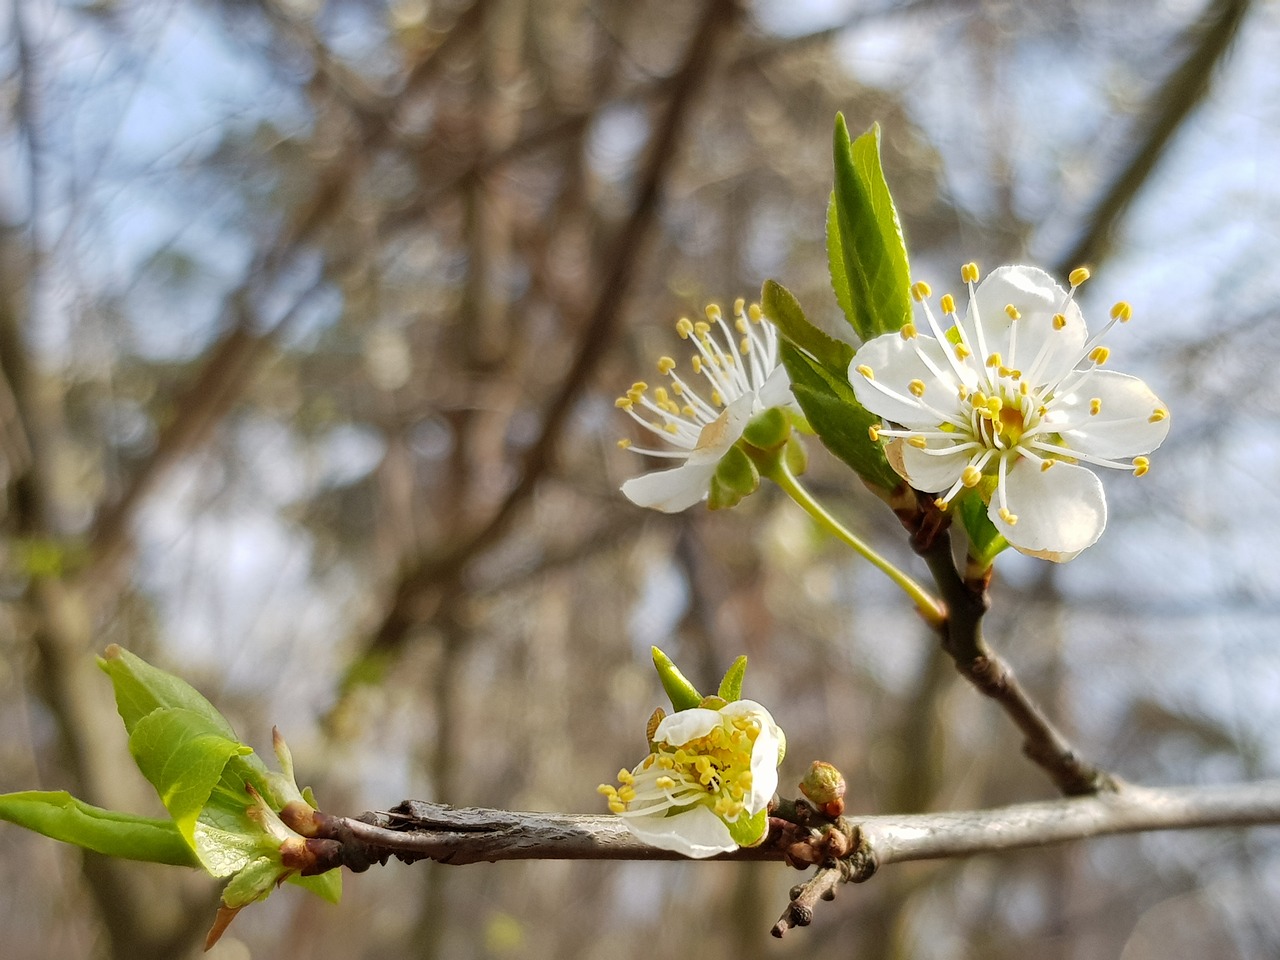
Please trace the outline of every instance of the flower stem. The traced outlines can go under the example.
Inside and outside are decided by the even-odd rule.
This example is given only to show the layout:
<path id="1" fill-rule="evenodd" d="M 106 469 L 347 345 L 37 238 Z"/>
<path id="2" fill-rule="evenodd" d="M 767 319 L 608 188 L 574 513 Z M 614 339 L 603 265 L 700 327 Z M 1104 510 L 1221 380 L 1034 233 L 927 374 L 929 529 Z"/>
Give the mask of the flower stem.
<path id="1" fill-rule="evenodd" d="M 776 483 L 823 528 L 845 543 L 888 577 L 912 600 L 923 617 L 931 626 L 938 627 L 946 620 L 946 613 L 942 603 L 917 582 L 881 555 L 832 516 L 819 501 L 815 499 L 792 472 L 782 457 L 777 457 L 759 472 Z"/>

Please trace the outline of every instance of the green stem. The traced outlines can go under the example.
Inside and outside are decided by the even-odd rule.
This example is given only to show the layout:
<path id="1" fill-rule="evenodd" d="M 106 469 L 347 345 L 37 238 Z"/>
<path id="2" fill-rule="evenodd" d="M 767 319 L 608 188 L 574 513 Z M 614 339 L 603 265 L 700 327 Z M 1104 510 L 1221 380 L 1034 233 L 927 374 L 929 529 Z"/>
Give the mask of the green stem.
<path id="1" fill-rule="evenodd" d="M 923 587 L 835 519 L 809 492 L 787 466 L 784 457 L 779 456 L 759 471 L 779 486 L 822 527 L 849 546 L 887 576 L 911 599 L 927 622 L 934 627 L 939 627 L 946 621 L 946 612 L 942 604 Z"/>

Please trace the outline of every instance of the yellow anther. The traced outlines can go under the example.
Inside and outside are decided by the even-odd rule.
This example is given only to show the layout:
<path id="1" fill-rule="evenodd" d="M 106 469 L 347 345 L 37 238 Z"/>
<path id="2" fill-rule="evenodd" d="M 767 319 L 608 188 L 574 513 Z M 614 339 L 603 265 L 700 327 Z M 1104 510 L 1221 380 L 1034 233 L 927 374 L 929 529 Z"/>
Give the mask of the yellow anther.
<path id="1" fill-rule="evenodd" d="M 1110 354 L 1109 348 L 1102 346 L 1097 346 L 1090 352 L 1089 357 L 1094 363 L 1100 366 L 1106 363 Z"/>
<path id="2" fill-rule="evenodd" d="M 963 361 L 972 355 L 972 351 L 963 343 L 959 343 L 955 345 L 954 352 L 958 360 Z"/>
<path id="3" fill-rule="evenodd" d="M 690 405 L 687 404 L 679 409 L 682 416 L 690 418 L 695 417 L 696 410 Z"/>
<path id="4" fill-rule="evenodd" d="M 741 316 L 744 314 L 746 303 L 744 298 L 739 297 L 734 300 L 734 312 L 735 316 Z"/>
<path id="5" fill-rule="evenodd" d="M 964 486 L 968 488 L 974 487 L 981 481 L 982 475 L 981 471 L 972 465 L 968 465 L 963 470 L 961 476 L 961 480 Z"/>
<path id="6" fill-rule="evenodd" d="M 1021 396 L 1028 396 L 1030 391 L 1029 385 L 1025 380 L 1019 383 L 1019 389 Z M 1019 375 L 1014 379 L 1020 379 L 1021 371 L 1014 371 Z"/>
<path id="7" fill-rule="evenodd" d="M 869 437 L 872 442 L 878 442 L 880 438 L 880 432 L 881 426 L 873 424 L 869 426 L 868 431 Z"/>
<path id="8" fill-rule="evenodd" d="M 985 362 L 986 366 L 991 367 L 998 367 L 1002 366 L 1003 362 L 1001 355 L 997 351 L 988 356 Z"/>
<path id="9" fill-rule="evenodd" d="M 1150 423 L 1155 423 L 1160 422 L 1168 418 L 1168 410 L 1164 408 L 1156 408 L 1148 419 Z"/>
<path id="10" fill-rule="evenodd" d="M 919 335 L 916 327 L 913 323 L 909 322 L 904 324 L 900 331 L 901 339 L 910 340 L 915 338 Z"/>
<path id="11" fill-rule="evenodd" d="M 1090 415 L 1095 416 L 1101 412 L 1102 406 L 1102 402 L 1100 398 L 1092 398 L 1090 401 Z"/>
<path id="12" fill-rule="evenodd" d="M 993 419 L 998 418 L 1004 405 L 1002 399 L 996 395 L 987 399 L 985 406 L 990 415 Z"/>
<path id="13" fill-rule="evenodd" d="M 750 354 L 750 339 L 744 336 L 740 341 L 739 348 L 740 353 L 745 356 Z"/>
<path id="14" fill-rule="evenodd" d="M 1150 462 L 1148 458 L 1144 456 L 1139 456 L 1134 458 L 1133 463 L 1135 477 L 1140 477 L 1145 475 L 1150 470 Z"/>
<path id="15" fill-rule="evenodd" d="M 1049 470 L 1056 462 L 1055 460 L 1047 459 L 1042 461 L 1040 467 L 1041 472 L 1048 472 Z"/>
<path id="16" fill-rule="evenodd" d="M 922 435 L 914 435 L 907 440 L 908 444 L 918 449 L 927 449 L 927 441 Z"/>
<path id="17" fill-rule="evenodd" d="M 958 397 L 961 402 L 964 402 L 968 398 L 970 391 L 968 387 L 962 383 L 958 388 Z"/>
<path id="18" fill-rule="evenodd" d="M 682 339 L 687 339 L 694 331 L 694 325 L 686 316 L 677 321 L 676 330 L 679 335 Z"/>
<path id="19" fill-rule="evenodd" d="M 723 406 L 723 399 L 721 394 L 717 389 L 711 393 L 711 401 L 714 406 Z"/>
<path id="20" fill-rule="evenodd" d="M 945 511 L 949 508 L 950 504 L 948 500 L 941 498 L 934 499 L 934 506 L 941 511 Z"/>
<path id="21" fill-rule="evenodd" d="M 685 388 L 681 382 L 677 380 L 673 380 L 670 389 L 675 396 L 683 396 Z"/>
<path id="22" fill-rule="evenodd" d="M 620 397 L 615 400 L 615 407 L 624 410 L 631 410 L 634 404 L 632 400 L 628 397 Z"/>
<path id="23" fill-rule="evenodd" d="M 624 438 L 618 440 L 617 443 L 618 448 L 624 450 L 630 448 L 632 445 L 632 440 Z"/>
<path id="24" fill-rule="evenodd" d="M 654 399 L 658 406 L 665 407 L 670 403 L 668 392 L 665 387 L 658 386 L 654 392 Z"/>
<path id="25" fill-rule="evenodd" d="M 962 282 L 967 284 L 976 283 L 979 278 L 979 272 L 977 264 L 972 261 L 963 265 L 961 269 L 961 274 Z"/>
<path id="26" fill-rule="evenodd" d="M 931 294 L 931 286 L 926 282 L 922 281 L 918 281 L 911 286 L 911 293 L 914 299 L 918 302 L 927 299 Z"/>
<path id="27" fill-rule="evenodd" d="M 700 339 L 705 339 L 711 330 L 711 325 L 705 321 L 698 321 L 693 324 L 693 328 L 695 332 Z"/>
<path id="28" fill-rule="evenodd" d="M 1052 324 L 1055 330 L 1063 330 L 1067 324 L 1067 319 L 1065 315 L 1061 313 L 1053 315 Z"/>
<path id="29" fill-rule="evenodd" d="M 1014 368 L 1009 370 L 1007 375 L 1014 380 L 1019 380 L 1022 378 L 1023 372 L 1019 369 Z"/>
<path id="30" fill-rule="evenodd" d="M 738 314 L 735 319 L 734 326 L 739 333 L 746 334 L 748 328 L 748 324 L 745 317 L 740 314 Z"/>
<path id="31" fill-rule="evenodd" d="M 617 791 L 618 799 L 625 804 L 629 804 L 636 799 L 637 793 L 634 787 L 629 786 L 625 786 Z"/>
<path id="32" fill-rule="evenodd" d="M 763 314 L 762 309 L 758 303 L 752 303 L 748 308 L 748 317 L 752 323 L 760 323 L 763 319 Z"/>
<path id="33" fill-rule="evenodd" d="M 694 374 L 701 374 L 703 369 L 703 362 L 700 355 L 696 355 L 691 358 L 691 363 Z"/>
<path id="34" fill-rule="evenodd" d="M 864 364 L 860 364 L 855 368 L 857 373 L 858 373 L 868 380 L 874 380 L 874 373 L 870 366 Z"/>
<path id="35" fill-rule="evenodd" d="M 949 293 L 943 295 L 940 301 L 940 307 L 944 315 L 949 315 L 954 314 L 956 309 L 954 297 Z"/>
<path id="36" fill-rule="evenodd" d="M 1110 313 L 1111 318 L 1117 320 L 1122 323 L 1128 322 L 1132 317 L 1133 310 L 1131 304 L 1125 301 L 1120 301 L 1112 306 Z"/>
<path id="37" fill-rule="evenodd" d="M 707 305 L 704 310 L 705 316 L 709 322 L 716 322 L 722 317 L 722 313 L 718 304 L 711 303 Z"/>
<path id="38" fill-rule="evenodd" d="M 616 778 L 621 784 L 628 785 L 633 784 L 635 779 L 633 774 L 625 768 L 621 768 Z"/>
<path id="39" fill-rule="evenodd" d="M 660 374 L 667 375 L 676 367 L 676 363 L 674 359 L 667 356 L 659 357 L 657 364 L 657 368 Z"/>
<path id="40" fill-rule="evenodd" d="M 923 396 L 925 392 L 925 385 L 923 381 L 919 379 L 913 379 L 908 385 L 908 389 L 911 394 L 916 397 L 919 398 Z"/>
<path id="41" fill-rule="evenodd" d="M 1078 287 L 1090 278 L 1092 272 L 1086 267 L 1082 266 L 1076 268 L 1069 273 L 1069 283 L 1072 288 Z"/>
<path id="42" fill-rule="evenodd" d="M 1011 526 L 1016 525 L 1018 519 L 1017 515 L 1013 514 L 1007 507 L 1001 507 L 998 512 L 999 515 L 1005 522 Z"/>
<path id="43" fill-rule="evenodd" d="M 678 428 L 675 422 L 667 422 L 663 427 L 664 431 L 674 435 L 678 433 Z"/>
<path id="44" fill-rule="evenodd" d="M 676 786 L 674 779 L 669 776 L 664 775 L 658 777 L 654 782 L 655 787 L 659 789 L 672 789 Z"/>
<path id="45" fill-rule="evenodd" d="M 1048 411 L 1047 405 L 1040 405 L 1037 410 L 1037 415 L 1042 417 L 1046 415 Z"/>
<path id="46" fill-rule="evenodd" d="M 1012 304 L 1007 304 L 1004 310 L 1007 316 L 1012 320 L 1018 320 L 1021 316 L 1020 311 Z"/>

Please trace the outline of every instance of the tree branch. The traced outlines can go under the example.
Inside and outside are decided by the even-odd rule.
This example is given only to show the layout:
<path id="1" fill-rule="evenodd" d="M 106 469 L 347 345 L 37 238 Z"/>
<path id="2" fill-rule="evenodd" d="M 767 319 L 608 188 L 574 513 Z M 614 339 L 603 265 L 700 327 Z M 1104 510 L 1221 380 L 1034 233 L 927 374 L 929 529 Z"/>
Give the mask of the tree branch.
<path id="1" fill-rule="evenodd" d="M 791 903 L 773 931 L 776 936 L 810 921 L 817 901 L 831 899 L 840 881 L 864 882 L 880 867 L 898 862 L 960 858 L 1117 834 L 1280 824 L 1280 779 L 1249 784 L 1156 788 L 1127 785 L 1089 797 L 1075 797 L 976 811 L 854 817 L 826 820 L 801 801 L 775 803 L 769 836 L 761 846 L 741 849 L 712 858 L 723 861 L 783 861 L 802 867 L 816 862 L 820 866 L 812 878 L 791 890 Z M 320 857 L 316 872 L 344 865 L 357 873 L 393 857 L 411 863 L 424 858 L 451 865 L 512 860 L 676 861 L 686 857 L 642 843 L 615 816 L 520 812 L 481 808 L 460 808 L 420 801 L 406 801 L 390 811 L 367 813 L 356 819 L 318 815 L 312 844 Z"/>

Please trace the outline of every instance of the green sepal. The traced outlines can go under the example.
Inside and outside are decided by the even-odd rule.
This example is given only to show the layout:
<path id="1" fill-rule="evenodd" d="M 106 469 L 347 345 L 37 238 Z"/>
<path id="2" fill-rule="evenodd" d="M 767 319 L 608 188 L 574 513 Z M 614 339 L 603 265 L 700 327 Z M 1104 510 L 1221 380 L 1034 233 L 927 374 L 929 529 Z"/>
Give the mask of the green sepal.
<path id="1" fill-rule="evenodd" d="M 988 507 L 977 490 L 970 490 L 955 498 L 950 508 L 958 517 L 968 536 L 969 542 L 969 555 L 979 567 L 984 569 L 990 566 L 998 554 L 1010 545 L 992 522 L 988 514 Z"/>
<path id="2" fill-rule="evenodd" d="M 901 481 L 887 461 L 881 444 L 870 439 L 869 428 L 882 420 L 859 405 L 845 373 L 833 371 L 785 340 L 780 346 L 781 357 L 790 377 L 793 395 L 801 407 L 811 427 L 830 451 L 848 465 L 866 482 L 884 489 L 893 489 Z"/>
<path id="3" fill-rule="evenodd" d="M 655 646 L 651 648 L 653 662 L 663 687 L 675 711 L 697 708 L 704 698 L 675 665 L 660 649 Z"/>
<path id="4" fill-rule="evenodd" d="M 730 702 L 742 699 L 742 690 L 746 667 L 748 662 L 747 657 L 743 655 L 738 657 L 726 672 L 718 688 L 718 696 L 724 700 Z"/>
<path id="5" fill-rule="evenodd" d="M 0 795 L 0 818 L 58 841 L 72 844 L 115 858 L 199 868 L 201 863 L 172 820 L 152 818 L 106 810 L 81 801 L 65 791 L 25 791 Z"/>
<path id="6" fill-rule="evenodd" d="M 785 409 L 774 407 L 766 410 L 751 419 L 745 427 L 742 437 L 748 443 L 762 450 L 770 450 L 783 444 L 791 434 L 792 420 Z"/>
<path id="7" fill-rule="evenodd" d="M 900 329 L 911 319 L 910 272 L 899 219 L 880 164 L 880 132 L 878 124 L 852 142 L 842 115 L 837 113 L 833 141 L 834 175 L 833 216 L 828 215 L 828 257 L 834 291 L 850 325 L 863 341 Z"/>
<path id="8" fill-rule="evenodd" d="M 764 840 L 768 830 L 768 819 L 767 810 L 762 810 L 751 816 L 741 816 L 734 822 L 726 822 L 731 837 L 740 847 L 753 847 L 758 845 Z"/>
<path id="9" fill-rule="evenodd" d="M 279 860 L 265 856 L 261 856 L 254 859 L 240 870 L 224 887 L 221 898 L 223 904 L 230 908 L 239 908 L 258 900 L 265 900 L 280 880 L 284 869 Z"/>
<path id="10" fill-rule="evenodd" d="M 847 371 L 855 352 L 851 345 L 829 335 L 808 321 L 798 301 L 788 289 L 773 280 L 766 280 L 762 288 L 762 311 L 779 331 L 783 339 L 790 342 L 818 361 L 821 365 L 832 371 Z"/>
<path id="11" fill-rule="evenodd" d="M 709 509 L 725 509 L 735 506 L 743 499 L 756 491 L 760 484 L 760 476 L 756 466 L 740 446 L 734 445 L 720 460 L 710 483 L 707 505 Z"/>
<path id="12" fill-rule="evenodd" d="M 785 462 L 787 467 L 794 476 L 801 476 L 806 472 L 808 464 L 808 450 L 796 435 L 792 434 L 788 439 L 784 453 Z"/>

